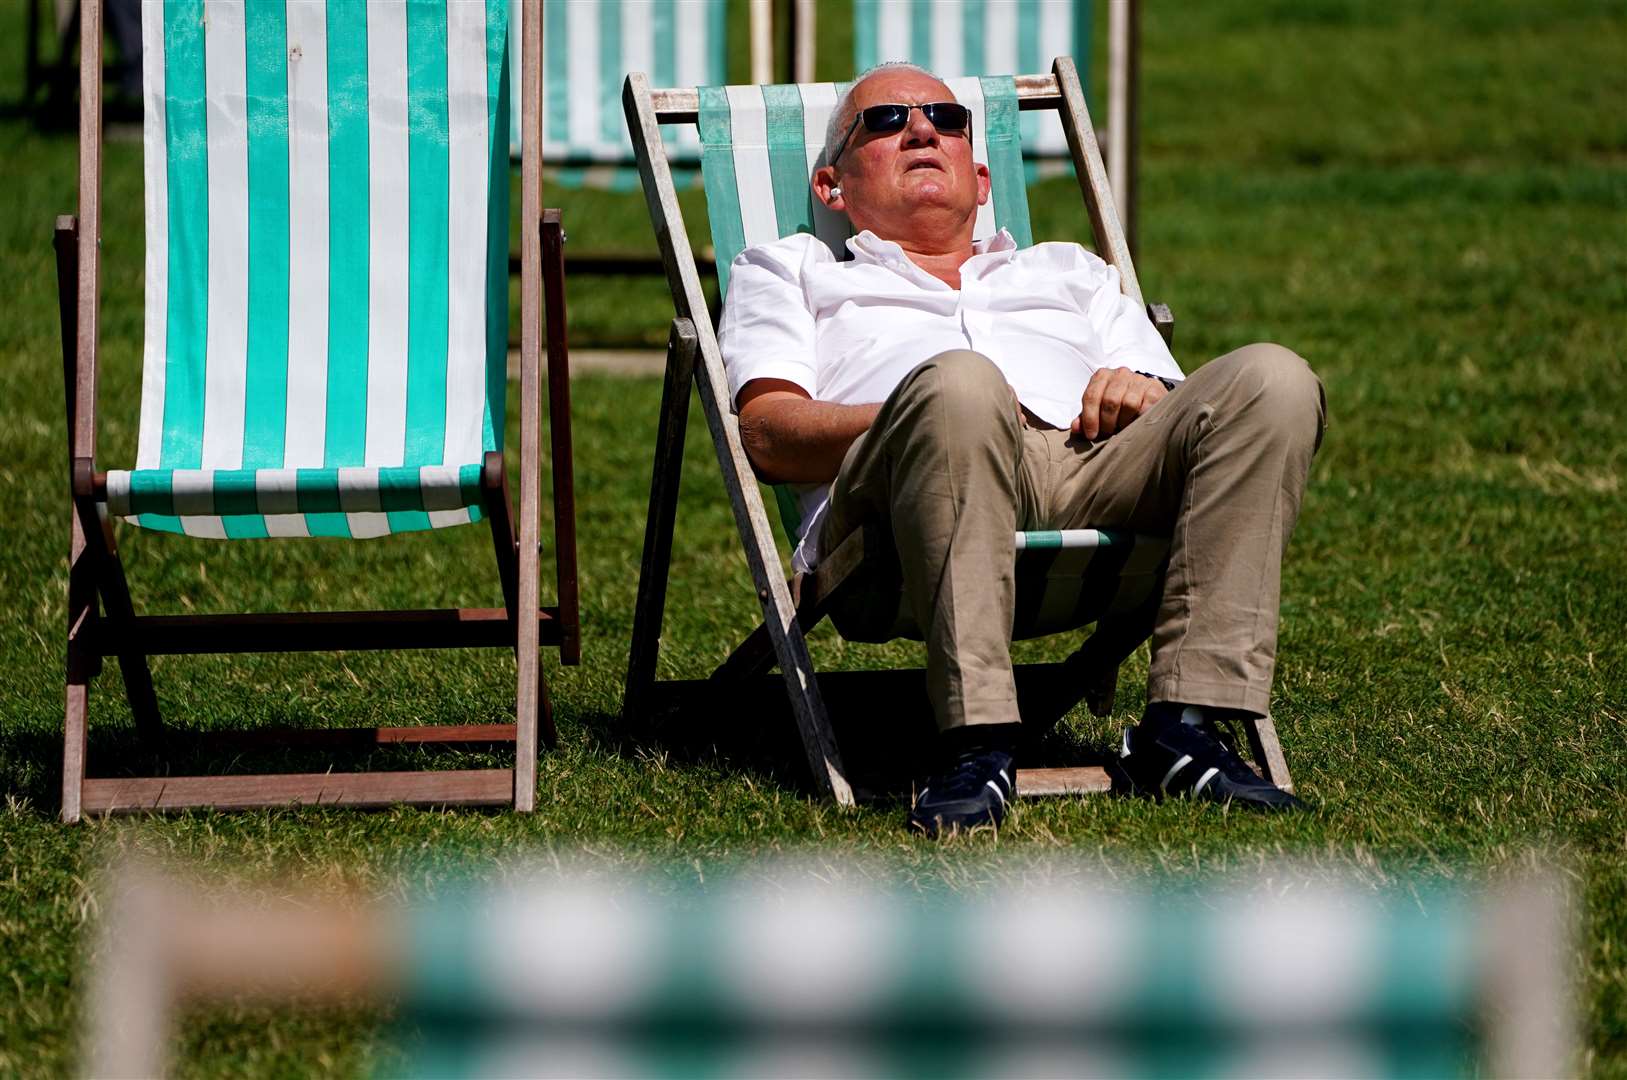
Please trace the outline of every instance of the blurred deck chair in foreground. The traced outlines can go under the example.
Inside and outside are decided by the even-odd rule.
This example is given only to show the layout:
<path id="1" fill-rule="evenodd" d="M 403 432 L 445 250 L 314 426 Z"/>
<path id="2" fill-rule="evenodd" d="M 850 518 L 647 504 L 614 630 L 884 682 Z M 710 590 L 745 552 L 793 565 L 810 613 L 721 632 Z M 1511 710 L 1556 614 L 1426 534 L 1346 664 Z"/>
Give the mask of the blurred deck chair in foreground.
<path id="1" fill-rule="evenodd" d="M 888 887 L 885 864 L 834 871 L 829 865 L 749 864 L 708 873 L 704 889 L 595 870 L 507 870 L 502 885 L 454 884 L 403 908 L 339 904 L 330 897 L 224 894 L 129 866 L 103 880 L 87 1017 L 88 1076 L 151 1076 L 201 1063 L 171 1057 L 183 1046 L 198 1052 L 200 1023 L 180 1040 L 179 1019 L 254 1004 L 257 1016 L 306 1016 L 314 1005 L 391 1004 L 379 1074 L 395 1077 L 1115 1077 L 1525 1077 L 1570 1075 L 1577 1047 L 1568 982 L 1575 956 L 1573 908 L 1558 880 L 1532 873 L 1482 886 L 1436 880 L 1383 888 L 1278 865 L 1271 884 L 1208 878 L 1185 884 L 1037 861 L 1018 874 L 991 864 L 987 880 L 1008 884 L 936 894 Z M 990 957 L 1011 974 L 991 978 Z"/>
<path id="2" fill-rule="evenodd" d="M 146 344 L 136 468 L 103 472 L 96 453 L 101 149 L 101 4 L 84 3 L 80 216 L 56 222 L 74 505 L 62 818 L 107 811 L 316 802 L 362 805 L 507 803 L 532 809 L 539 719 L 546 742 L 554 738 L 538 647 L 556 645 L 565 664 L 578 659 L 574 524 L 559 220 L 541 210 L 537 153 L 524 171 L 519 536 L 515 532 L 503 456 L 506 381 L 508 203 L 506 5 L 420 0 L 399 4 L 176 1 L 145 4 Z M 517 653 L 516 724 L 383 728 L 363 732 L 375 743 L 514 742 L 512 769 L 86 779 L 88 691 L 104 657 L 118 657 L 138 730 L 156 744 L 162 729 L 147 658 L 151 654 L 500 647 Z M 114 521 L 205 538 L 372 537 L 479 521 L 490 524 L 504 608 L 137 616 L 114 541 Z M 542 308 L 546 291 L 559 606 L 538 609 Z M 532 81 L 523 93 L 528 132 L 537 131 L 541 88 Z"/>
<path id="3" fill-rule="evenodd" d="M 657 132 L 662 122 L 697 121 L 705 148 L 703 172 L 720 274 L 743 247 L 810 230 L 840 254 L 849 222 L 813 202 L 808 179 L 822 156 L 827 119 L 845 86 L 835 84 L 655 90 L 637 72 L 627 80 L 626 107 L 677 313 L 673 323 L 624 708 L 630 719 L 656 708 L 655 692 L 702 689 L 713 694 L 779 666 L 817 786 L 846 805 L 855 799 L 827 715 L 824 689 L 834 681 L 863 682 L 865 708 L 878 715 L 885 689 L 925 701 L 919 672 L 815 677 L 803 635 L 828 614 L 847 640 L 878 642 L 921 635 L 905 609 L 890 536 L 863 529 L 828 553 L 815 572 L 786 582 L 753 471 L 741 442 L 721 357 Z M 1018 666 L 1018 688 L 1025 722 L 1042 729 L 1084 698 L 1098 716 L 1110 713 L 1119 664 L 1149 635 L 1162 590 L 1168 539 L 1086 529 L 1018 534 L 1016 639 L 1037 637 L 1097 623 L 1099 628 L 1070 659 L 1060 664 Z M 700 688 L 654 682 L 691 377 L 697 384 L 765 620 Z M 1023 172 L 1018 112 L 1048 108 L 1062 114 L 1100 255 L 1119 270 L 1124 292 L 1140 302 L 1140 288 L 1115 212 L 1082 92 L 1071 59 L 1060 58 L 1049 75 L 950 80 L 950 88 L 974 112 L 974 153 L 993 173 L 993 198 L 978 212 L 977 239 L 1006 227 L 1021 247 L 1033 244 Z M 1101 767 L 1019 771 L 1018 794 L 1037 795 L 1110 790 L 1111 778 Z M 1291 781 L 1269 716 L 1249 727 L 1256 765 L 1276 785 L 1291 791 Z M 776 490 L 785 530 L 794 535 L 800 512 L 796 492 Z M 1149 315 L 1168 339 L 1174 325 L 1166 307 L 1148 306 Z"/>

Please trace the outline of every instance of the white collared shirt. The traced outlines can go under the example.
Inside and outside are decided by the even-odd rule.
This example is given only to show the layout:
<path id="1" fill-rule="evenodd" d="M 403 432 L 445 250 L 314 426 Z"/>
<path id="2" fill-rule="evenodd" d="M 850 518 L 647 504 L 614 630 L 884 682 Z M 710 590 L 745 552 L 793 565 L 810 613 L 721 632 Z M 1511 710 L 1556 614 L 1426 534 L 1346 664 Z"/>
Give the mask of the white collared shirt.
<path id="1" fill-rule="evenodd" d="M 1179 381 L 1183 374 L 1142 308 L 1120 292 L 1119 272 L 1078 244 L 1050 242 L 1019 250 L 1005 230 L 974 245 L 974 254 L 962 265 L 959 291 L 915 265 L 898 244 L 865 231 L 846 241 L 853 259 L 839 262 L 825 244 L 810 234 L 797 234 L 746 249 L 734 260 L 719 338 L 733 401 L 747 382 L 768 377 L 795 383 L 815 399 L 843 404 L 878 404 L 922 361 L 951 349 L 972 349 L 988 357 L 1000 369 L 1024 406 L 1047 423 L 1066 429 L 1078 414 L 1085 385 L 1098 368 L 1122 367 Z M 794 567 L 806 571 L 818 562 L 818 533 L 829 491 L 827 484 L 800 488 L 802 520 Z"/>

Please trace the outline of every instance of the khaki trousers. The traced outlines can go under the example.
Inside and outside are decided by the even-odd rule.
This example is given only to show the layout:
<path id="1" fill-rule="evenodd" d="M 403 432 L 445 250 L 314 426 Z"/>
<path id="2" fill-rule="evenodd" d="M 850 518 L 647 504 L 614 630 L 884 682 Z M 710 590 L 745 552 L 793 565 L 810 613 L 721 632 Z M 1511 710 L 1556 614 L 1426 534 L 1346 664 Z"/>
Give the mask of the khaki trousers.
<path id="1" fill-rule="evenodd" d="M 897 550 L 907 602 L 926 638 L 928 691 L 940 729 L 1019 721 L 1009 649 L 1015 602 L 1015 531 L 1032 529 L 1119 528 L 1171 538 L 1169 567 L 1152 641 L 1148 699 L 1241 709 L 1266 715 L 1275 662 L 1281 560 L 1297 517 L 1310 463 L 1325 428 L 1325 399 L 1321 382 L 1297 354 L 1274 344 L 1254 344 L 1211 361 L 1122 431 L 1094 445 L 1020 419 L 1012 392 L 994 363 L 974 351 L 947 351 L 919 365 L 893 390 L 869 431 L 851 446 L 834 484 L 820 543 L 826 553 L 867 522 L 889 528 Z"/>

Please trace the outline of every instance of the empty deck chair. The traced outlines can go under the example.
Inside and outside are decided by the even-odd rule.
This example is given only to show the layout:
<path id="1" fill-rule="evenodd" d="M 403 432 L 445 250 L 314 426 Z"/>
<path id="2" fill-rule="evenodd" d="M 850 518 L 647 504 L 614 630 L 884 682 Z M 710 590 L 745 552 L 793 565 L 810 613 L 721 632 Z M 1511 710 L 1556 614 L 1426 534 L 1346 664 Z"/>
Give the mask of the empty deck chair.
<path id="1" fill-rule="evenodd" d="M 423 0 L 395 4 L 178 1 L 145 5 L 146 343 L 135 467 L 105 471 L 96 449 L 99 280 L 101 3 L 84 3 L 80 217 L 57 219 L 75 516 L 71 570 L 63 818 L 101 811 L 310 802 L 532 805 L 539 719 L 546 742 L 555 738 L 537 651 L 549 643 L 571 664 L 579 654 L 560 236 L 556 212 L 544 223 L 537 166 L 526 168 L 523 185 L 520 512 L 516 539 L 503 462 L 507 348 L 508 110 L 506 5 Z M 161 724 L 146 657 L 165 653 L 459 647 L 507 647 L 518 655 L 516 724 L 378 729 L 377 741 L 514 741 L 512 769 L 223 777 L 86 778 L 86 711 L 91 679 L 106 655 L 119 658 L 138 728 L 156 738 Z M 117 552 L 114 522 L 219 539 L 317 537 L 359 539 L 481 520 L 491 527 L 504 608 L 180 616 L 136 616 Z M 545 246 L 559 604 L 538 610 L 539 389 Z M 527 117 L 539 115 L 540 87 L 532 81 L 522 94 Z"/>

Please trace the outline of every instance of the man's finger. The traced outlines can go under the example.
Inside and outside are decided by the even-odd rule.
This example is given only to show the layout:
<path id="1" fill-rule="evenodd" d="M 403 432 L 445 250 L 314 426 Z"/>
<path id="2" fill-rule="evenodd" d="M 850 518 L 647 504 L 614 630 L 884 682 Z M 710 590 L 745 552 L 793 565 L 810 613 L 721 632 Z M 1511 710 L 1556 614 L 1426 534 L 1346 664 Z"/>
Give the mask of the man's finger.
<path id="1" fill-rule="evenodd" d="M 1099 431 L 1100 402 L 1108 380 L 1108 369 L 1098 369 L 1091 377 L 1082 396 L 1080 413 L 1075 432 L 1089 441 L 1097 438 Z"/>
<path id="2" fill-rule="evenodd" d="M 1130 389 L 1131 374 L 1125 369 L 1111 369 L 1106 380 L 1099 409 L 1099 432 L 1102 437 L 1107 437 L 1116 433 L 1132 417 L 1121 418 L 1125 396 Z"/>

